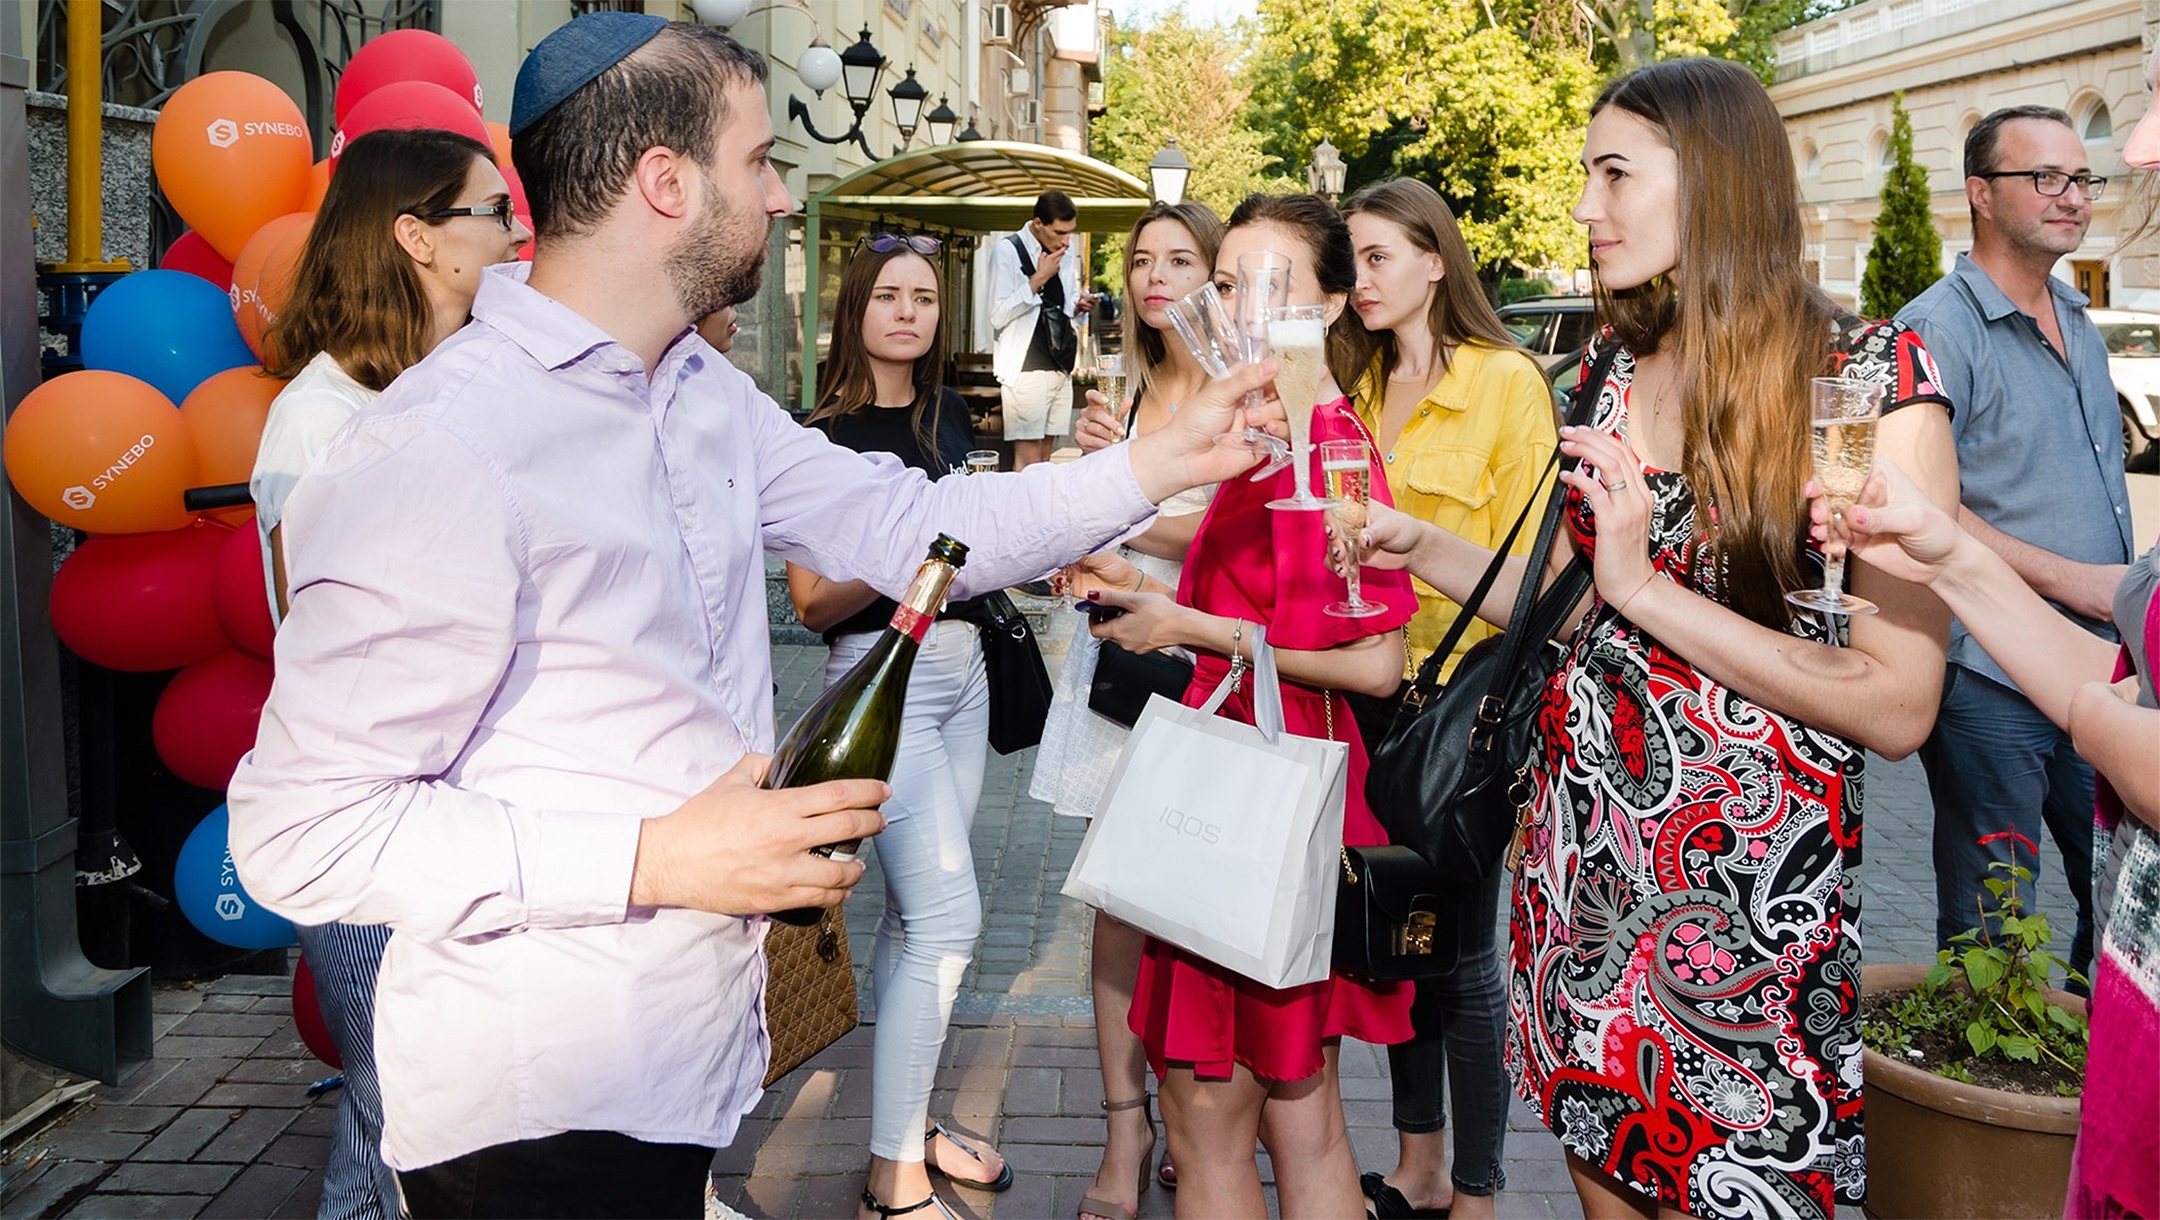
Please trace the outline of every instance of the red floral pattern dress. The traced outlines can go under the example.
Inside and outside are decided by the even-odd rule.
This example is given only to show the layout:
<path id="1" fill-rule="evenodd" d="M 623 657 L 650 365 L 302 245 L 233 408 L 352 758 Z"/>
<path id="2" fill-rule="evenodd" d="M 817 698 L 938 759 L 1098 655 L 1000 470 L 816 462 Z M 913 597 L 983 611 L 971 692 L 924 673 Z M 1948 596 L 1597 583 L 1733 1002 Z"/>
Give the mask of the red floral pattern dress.
<path id="1" fill-rule="evenodd" d="M 1661 1204 L 1700 1216 L 1824 1217 L 1864 1196 L 1858 895 L 1847 873 L 1859 862 L 1863 748 L 1778 714 L 1703 674 L 1599 600 L 1573 636 L 1568 659 L 1544 691 L 1529 846 L 1513 888 L 1508 1066 L 1525 1099 L 1569 1150 Z M 1843 374 L 1881 382 L 1885 413 L 1921 401 L 1943 402 L 1932 365 L 1916 337 L 1896 324 L 1862 325 L 1848 318 L 1837 336 Z M 1655 501 L 1649 529 L 1652 564 L 1667 577 L 1714 595 L 1715 573 L 1694 570 L 1696 502 L 1682 473 L 1644 470 Z M 1590 424 L 1624 437 L 1634 358 L 1619 350 Z M 1566 523 L 1585 557 L 1595 550 L 1594 526 L 1579 493 L 1569 493 Z M 1806 614 L 1792 631 L 1823 641 L 1821 618 Z"/>
<path id="2" fill-rule="evenodd" d="M 1383 1045 L 1409 1039 L 1411 993 L 1405 984 L 1369 986 L 1338 976 L 1294 988 L 1274 989 L 1150 937 L 1145 946 L 1129 1020 L 1159 1078 L 1172 1063 L 1192 1066 L 1202 1078 L 1226 1078 L 1237 1062 L 1265 1080 L 1302 1080 L 1323 1068 L 1322 1040 L 1346 1035 Z M 1264 624 L 1271 647 L 1321 651 L 1365 636 L 1398 632 L 1418 609 L 1406 574 L 1366 569 L 1361 586 L 1364 600 L 1388 608 L 1385 614 L 1356 619 L 1327 616 L 1321 608 L 1344 597 L 1345 582 L 1327 568 L 1323 513 L 1270 511 L 1265 501 L 1292 494 L 1292 474 L 1288 468 L 1257 484 L 1244 475 L 1222 483 L 1192 543 L 1178 592 L 1178 602 L 1212 613 Z M 1363 798 L 1367 757 L 1348 706 L 1340 692 L 1316 690 L 1284 679 L 1281 690 L 1286 729 L 1301 736 L 1345 741 L 1349 747 L 1343 841 L 1347 846 L 1379 845 L 1389 840 Z M 1371 438 L 1343 398 L 1315 409 L 1311 441 Z M 1183 700 L 1187 706 L 1202 706 L 1228 672 L 1227 656 L 1196 650 L 1195 676 Z M 1252 724 L 1249 684 L 1228 698 L 1218 714 Z M 1370 475 L 1372 498 L 1391 504 L 1383 470 L 1376 464 Z"/>

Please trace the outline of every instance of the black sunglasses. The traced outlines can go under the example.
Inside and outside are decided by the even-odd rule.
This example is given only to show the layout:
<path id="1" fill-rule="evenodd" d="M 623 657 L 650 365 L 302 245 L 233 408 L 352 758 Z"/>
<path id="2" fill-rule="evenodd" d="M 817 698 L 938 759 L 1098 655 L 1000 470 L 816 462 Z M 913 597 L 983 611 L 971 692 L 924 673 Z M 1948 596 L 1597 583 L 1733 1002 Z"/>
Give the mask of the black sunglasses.
<path id="1" fill-rule="evenodd" d="M 889 233 L 868 234 L 859 239 L 858 244 L 865 246 L 873 253 L 888 253 L 904 245 L 913 252 L 926 258 L 935 256 L 942 250 L 942 243 L 939 239 L 923 235 L 904 235 Z"/>
<path id="2" fill-rule="evenodd" d="M 420 220 L 433 221 L 461 216 L 494 217 L 505 232 L 509 232 L 513 227 L 515 217 L 513 204 L 507 200 L 501 203 L 444 209 L 419 215 Z"/>

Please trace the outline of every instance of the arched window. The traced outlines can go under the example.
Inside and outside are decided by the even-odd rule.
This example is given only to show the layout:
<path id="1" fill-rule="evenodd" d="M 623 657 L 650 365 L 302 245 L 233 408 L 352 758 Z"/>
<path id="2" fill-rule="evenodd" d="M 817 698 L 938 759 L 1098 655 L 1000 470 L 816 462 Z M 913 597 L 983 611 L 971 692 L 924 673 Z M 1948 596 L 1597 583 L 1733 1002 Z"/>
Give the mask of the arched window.
<path id="1" fill-rule="evenodd" d="M 1876 135 L 1873 143 L 1874 153 L 1874 165 L 1878 171 L 1886 171 L 1894 167 L 1895 161 L 1894 147 L 1887 132 Z"/>
<path id="2" fill-rule="evenodd" d="M 2105 103 L 2095 101 L 2078 125 L 2081 138 L 2088 144 L 2108 143 L 2112 141 L 2113 133 L 2111 114 Z"/>
<path id="3" fill-rule="evenodd" d="M 1821 155 L 1813 141 L 1805 141 L 1802 146 L 1801 163 L 1801 175 L 1806 178 L 1819 178 L 1821 173 Z"/>

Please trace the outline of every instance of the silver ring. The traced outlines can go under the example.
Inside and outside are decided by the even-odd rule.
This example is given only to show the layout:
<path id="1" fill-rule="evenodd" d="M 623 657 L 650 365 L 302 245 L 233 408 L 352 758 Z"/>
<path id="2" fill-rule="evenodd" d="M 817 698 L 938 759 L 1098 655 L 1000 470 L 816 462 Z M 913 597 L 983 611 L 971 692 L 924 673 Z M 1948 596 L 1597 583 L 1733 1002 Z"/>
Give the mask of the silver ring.
<path id="1" fill-rule="evenodd" d="M 1615 484 L 1611 483 L 1605 484 L 1607 490 L 1611 493 L 1616 493 L 1626 490 L 1630 485 L 1628 481 L 1623 480 Z"/>

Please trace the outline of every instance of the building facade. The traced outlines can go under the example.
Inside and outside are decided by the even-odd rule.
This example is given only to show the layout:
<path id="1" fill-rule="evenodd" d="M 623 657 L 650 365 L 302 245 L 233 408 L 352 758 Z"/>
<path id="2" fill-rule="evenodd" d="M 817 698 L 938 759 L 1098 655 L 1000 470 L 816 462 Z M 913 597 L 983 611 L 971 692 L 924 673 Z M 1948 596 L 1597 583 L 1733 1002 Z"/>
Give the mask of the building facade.
<path id="1" fill-rule="evenodd" d="M 2131 184 L 2122 153 L 2129 133 L 2148 107 L 2144 56 L 2150 42 L 2147 0 L 1867 0 L 1780 36 L 1773 99 L 1784 117 L 1800 174 L 1810 261 L 1823 288 L 1842 303 L 1856 305 L 1889 158 L 1892 97 L 1901 92 L 1913 126 L 1915 160 L 1928 171 L 1936 225 L 1943 238 L 1945 268 L 1973 243 L 1961 165 L 1964 138 L 1983 115 L 2004 106 L 2040 103 L 2065 110 L 2087 146 L 2092 171 L 2111 180 L 2083 245 L 2055 269 L 2100 306 L 2160 310 L 2160 257 L 2117 249 Z"/>

